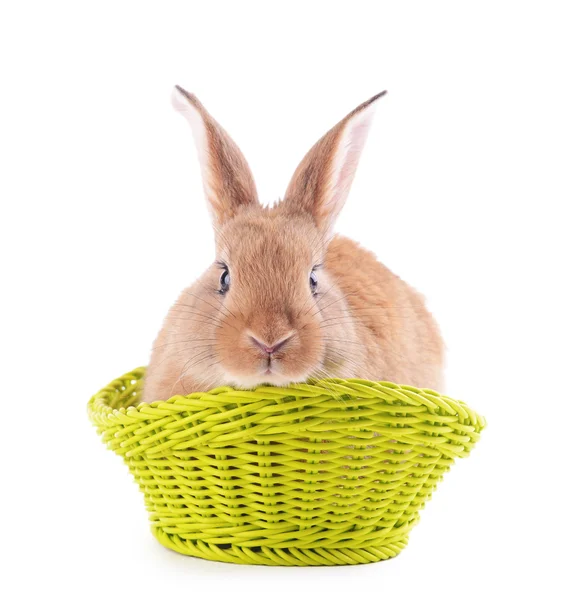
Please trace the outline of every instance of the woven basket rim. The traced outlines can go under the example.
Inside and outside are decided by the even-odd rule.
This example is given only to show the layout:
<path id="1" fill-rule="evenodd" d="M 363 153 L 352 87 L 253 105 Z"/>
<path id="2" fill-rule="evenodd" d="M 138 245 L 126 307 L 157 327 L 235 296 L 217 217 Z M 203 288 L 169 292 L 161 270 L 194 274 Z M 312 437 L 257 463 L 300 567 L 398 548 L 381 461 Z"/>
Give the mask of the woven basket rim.
<path id="1" fill-rule="evenodd" d="M 216 398 L 220 400 L 228 396 L 230 403 L 237 404 L 237 398 L 244 397 L 246 406 L 257 401 L 274 399 L 278 401 L 293 397 L 312 399 L 321 396 L 329 396 L 323 402 L 346 395 L 355 397 L 383 395 L 385 390 L 392 390 L 394 396 L 399 392 L 404 403 L 395 406 L 424 406 L 428 414 L 447 414 L 458 417 L 460 423 L 472 424 L 479 434 L 487 425 L 486 419 L 462 401 L 428 388 L 423 388 L 386 381 L 376 381 L 364 379 L 339 379 L 335 378 L 315 380 L 310 380 L 306 383 L 296 383 L 285 387 L 271 386 L 262 386 L 249 390 L 243 390 L 227 386 L 217 387 L 204 392 L 195 392 L 185 395 L 175 395 L 166 400 L 161 400 L 148 403 L 142 402 L 133 406 L 115 408 L 106 403 L 107 394 L 117 392 L 116 385 L 126 379 L 133 379 L 137 384 L 144 376 L 147 367 L 141 366 L 114 380 L 98 392 L 92 396 L 88 404 L 89 415 L 111 416 L 115 414 L 123 414 L 144 413 L 149 416 L 161 414 L 163 410 L 168 409 L 170 414 L 189 411 L 189 401 Z M 392 402 L 380 396 L 380 401 Z"/>

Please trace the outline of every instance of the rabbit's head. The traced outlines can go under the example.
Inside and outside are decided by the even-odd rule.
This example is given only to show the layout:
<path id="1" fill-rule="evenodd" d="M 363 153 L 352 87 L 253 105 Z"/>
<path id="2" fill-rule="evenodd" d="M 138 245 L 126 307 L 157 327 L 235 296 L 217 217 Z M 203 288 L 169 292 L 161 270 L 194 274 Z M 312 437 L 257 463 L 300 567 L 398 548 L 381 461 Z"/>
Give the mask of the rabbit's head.
<path id="1" fill-rule="evenodd" d="M 297 168 L 283 200 L 273 207 L 263 207 L 258 201 L 256 188 L 245 158 L 230 137 L 205 109 L 195 96 L 177 87 L 173 96 L 174 104 L 191 125 L 199 156 L 205 192 L 213 220 L 216 242 L 216 260 L 195 287 L 196 308 L 206 315 L 203 327 L 209 329 L 216 359 L 210 367 L 219 373 L 221 381 L 240 387 L 249 387 L 262 383 L 281 385 L 329 374 L 327 359 L 336 362 L 336 355 L 327 353 L 329 348 L 343 347 L 353 323 L 344 321 L 345 311 L 344 294 L 339 290 L 324 264 L 326 251 L 332 236 L 333 224 L 346 199 L 365 140 L 379 94 L 355 109 L 315 144 Z"/>

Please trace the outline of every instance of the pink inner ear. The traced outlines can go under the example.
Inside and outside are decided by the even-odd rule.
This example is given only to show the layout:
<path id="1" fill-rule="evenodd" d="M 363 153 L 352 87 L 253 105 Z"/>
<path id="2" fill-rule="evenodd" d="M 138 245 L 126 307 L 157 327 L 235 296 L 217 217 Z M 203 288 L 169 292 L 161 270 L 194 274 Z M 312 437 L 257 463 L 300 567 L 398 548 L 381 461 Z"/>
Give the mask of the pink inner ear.
<path id="1" fill-rule="evenodd" d="M 237 146 L 226 132 L 208 112 L 194 95 L 176 87 L 173 92 L 172 99 L 173 105 L 186 119 L 191 127 L 198 154 L 204 188 L 213 221 L 219 225 L 232 216 L 242 206 L 258 203 L 256 187 L 246 160 Z"/>
<path id="2" fill-rule="evenodd" d="M 361 153 L 365 144 L 374 113 L 374 103 L 349 119 L 342 132 L 331 164 L 329 191 L 323 207 L 323 215 L 333 222 L 345 203 L 357 168 Z"/>
<path id="3" fill-rule="evenodd" d="M 206 196 L 210 205 L 216 201 L 216 195 L 213 189 L 211 178 L 211 170 L 209 148 L 206 128 L 203 117 L 200 113 L 178 89 L 174 88 L 172 94 L 172 103 L 174 107 L 188 122 L 191 128 L 201 170 L 203 185 Z"/>

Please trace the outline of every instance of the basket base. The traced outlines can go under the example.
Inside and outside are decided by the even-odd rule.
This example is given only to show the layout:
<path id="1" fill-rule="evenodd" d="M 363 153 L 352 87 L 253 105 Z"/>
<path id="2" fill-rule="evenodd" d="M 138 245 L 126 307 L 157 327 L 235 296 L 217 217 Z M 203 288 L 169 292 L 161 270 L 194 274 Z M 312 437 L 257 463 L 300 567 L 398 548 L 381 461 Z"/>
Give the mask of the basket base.
<path id="1" fill-rule="evenodd" d="M 408 535 L 381 546 L 360 548 L 274 548 L 262 546 L 254 548 L 226 545 L 209 544 L 198 540 L 186 540 L 177 535 L 166 533 L 162 528 L 152 527 L 152 533 L 163 546 L 181 554 L 214 561 L 241 564 L 273 566 L 336 566 L 366 564 L 389 559 L 398 555 L 406 546 L 408 542 Z"/>

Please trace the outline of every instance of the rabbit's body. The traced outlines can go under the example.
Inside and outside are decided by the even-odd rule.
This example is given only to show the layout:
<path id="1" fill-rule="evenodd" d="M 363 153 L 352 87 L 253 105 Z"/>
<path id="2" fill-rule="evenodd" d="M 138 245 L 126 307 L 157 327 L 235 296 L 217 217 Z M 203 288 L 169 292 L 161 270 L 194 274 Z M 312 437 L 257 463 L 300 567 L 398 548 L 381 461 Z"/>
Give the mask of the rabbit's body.
<path id="1" fill-rule="evenodd" d="M 436 324 L 419 294 L 377 260 L 373 254 L 347 238 L 332 235 L 332 225 L 345 200 L 365 138 L 376 97 L 356 109 L 327 134 L 310 150 L 293 176 L 284 200 L 270 209 L 259 205 L 249 168 L 237 147 L 194 97 L 179 89 L 176 95 L 178 106 L 192 124 L 202 166 L 205 188 L 215 221 L 217 261 L 190 287 L 184 291 L 169 312 L 155 344 L 146 378 L 144 400 L 148 402 L 220 386 L 251 387 L 262 384 L 284 385 L 313 378 L 332 377 L 386 380 L 439 390 L 442 384 L 443 346 Z"/>
<path id="2" fill-rule="evenodd" d="M 414 289 L 377 260 L 374 254 L 347 238 L 336 236 L 329 245 L 325 266 L 330 271 L 346 298 L 349 312 L 353 318 L 361 351 L 353 350 L 361 359 L 359 369 L 355 369 L 344 377 L 389 381 L 440 390 L 443 383 L 443 345 L 437 324 L 425 305 L 423 297 Z"/>

